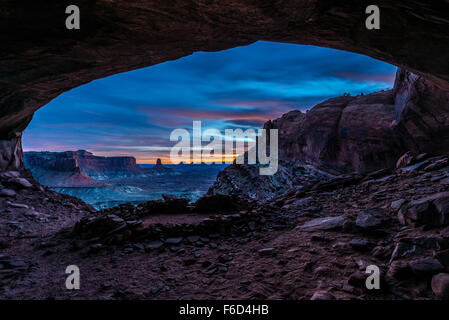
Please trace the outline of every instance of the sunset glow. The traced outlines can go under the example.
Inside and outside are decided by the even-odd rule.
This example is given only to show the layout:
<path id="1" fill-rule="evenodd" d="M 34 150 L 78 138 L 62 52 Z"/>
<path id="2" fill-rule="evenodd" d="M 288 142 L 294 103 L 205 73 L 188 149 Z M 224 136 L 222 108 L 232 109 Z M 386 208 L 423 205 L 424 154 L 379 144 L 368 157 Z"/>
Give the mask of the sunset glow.
<path id="1" fill-rule="evenodd" d="M 396 67 L 366 57 L 346 52 L 309 46 L 263 42 L 259 42 L 249 46 L 211 53 L 200 52 L 180 59 L 98 80 L 64 93 L 36 113 L 33 120 L 25 132 L 23 142 L 25 151 L 60 151 L 84 149 L 102 156 L 134 156 L 138 163 L 146 164 L 153 163 L 160 157 L 164 163 L 170 163 L 169 152 L 174 143 L 169 140 L 170 133 L 177 128 L 191 129 L 192 120 L 201 120 L 205 129 L 214 128 L 219 130 L 241 128 L 261 128 L 267 120 L 274 119 L 291 110 L 307 110 L 323 100 L 348 93 L 354 95 L 392 88 Z M 233 160 L 234 156 L 227 154 L 225 159 Z"/>

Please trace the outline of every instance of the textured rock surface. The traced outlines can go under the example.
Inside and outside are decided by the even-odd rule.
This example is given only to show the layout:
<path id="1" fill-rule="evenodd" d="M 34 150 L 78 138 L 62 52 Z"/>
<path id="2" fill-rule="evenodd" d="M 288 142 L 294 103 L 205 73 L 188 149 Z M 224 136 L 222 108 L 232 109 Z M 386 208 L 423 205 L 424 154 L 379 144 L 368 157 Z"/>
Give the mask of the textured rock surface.
<path id="1" fill-rule="evenodd" d="M 400 137 L 400 146 L 401 150 L 411 150 L 414 154 L 427 153 L 434 153 L 439 150 L 446 152 L 449 139 L 449 91 L 443 91 L 430 82 L 403 70 L 399 70 L 397 74 L 394 90 L 395 104 L 395 121 L 392 126 L 396 136 Z"/>
<path id="2" fill-rule="evenodd" d="M 301 164 L 300 162 L 280 161 L 277 173 L 271 176 L 264 176 L 259 174 L 259 168 L 254 165 L 244 165 L 232 164 L 219 173 L 215 182 L 208 190 L 208 194 L 220 194 L 243 195 L 252 199 L 256 199 L 264 201 L 280 196 L 292 188 L 300 189 L 314 185 L 319 181 L 326 181 L 332 176 L 314 168 L 313 166 Z"/>
<path id="3" fill-rule="evenodd" d="M 449 274 L 445 273 L 441 273 L 434 276 L 431 283 L 432 289 L 437 298 L 442 299 L 448 300 L 449 298 Z"/>
<path id="4" fill-rule="evenodd" d="M 447 291 L 447 277 L 441 278 L 438 274 L 447 273 L 449 242 L 449 227 L 425 228 L 404 228 L 396 218 L 398 207 L 390 205 L 400 200 L 405 200 L 403 205 L 422 198 L 449 191 L 449 167 L 428 170 L 422 167 L 413 170 L 378 173 L 375 177 L 369 175 L 348 185 L 344 183 L 323 191 L 312 188 L 302 194 L 292 194 L 265 204 L 255 202 L 248 208 L 235 207 L 228 213 L 217 213 L 223 203 L 231 203 L 230 199 L 209 198 L 206 204 L 210 213 L 158 214 L 144 206 L 123 205 L 92 214 L 91 209 L 80 201 L 39 187 L 29 176 L 23 176 L 15 172 L 0 173 L 0 185 L 8 184 L 9 179 L 25 178 L 33 184 L 32 190 L 11 186 L 17 195 L 0 199 L 0 249 L 0 299 L 44 299 L 50 297 L 57 299 L 225 299 L 317 299 L 400 300 L 445 298 Z M 75 296 L 62 285 L 66 278 L 62 268 L 75 262 L 82 264 L 85 277 L 89 279 Z M 385 220 L 381 228 L 371 232 L 358 228 L 349 228 L 365 209 Z M 366 280 L 369 275 L 365 271 L 368 265 L 380 266 L 382 290 L 366 290 Z M 300 229 L 306 225 L 316 229 L 310 232 Z M 172 203 L 174 197 L 165 197 Z M 286 206 L 294 200 L 295 206 Z"/>
<path id="5" fill-rule="evenodd" d="M 401 223 L 414 227 L 420 226 L 424 225 L 428 227 L 435 227 L 449 225 L 449 192 L 443 192 L 412 201 L 402 208 L 398 213 L 398 218 Z"/>
<path id="6" fill-rule="evenodd" d="M 448 1 L 394 1 L 380 0 L 376 3 L 381 9 L 381 31 L 368 31 L 365 26 L 365 10 L 369 2 L 354 0 L 339 2 L 328 0 L 299 0 L 275 2 L 263 0 L 204 1 L 198 0 L 167 2 L 162 0 L 129 2 L 124 0 L 110 1 L 79 0 L 76 4 L 80 7 L 82 24 L 80 30 L 66 30 L 65 25 L 65 7 L 71 3 L 63 1 L 48 1 L 41 3 L 27 3 L 26 9 L 15 1 L 7 0 L 1 2 L 0 21 L 2 51 L 0 55 L 1 76 L 0 105 L 0 140 L 9 142 L 2 142 L 1 164 L 20 166 L 21 156 L 12 151 L 17 144 L 13 142 L 30 121 L 35 111 L 63 92 L 93 80 L 117 73 L 152 65 L 191 54 L 196 51 L 215 51 L 263 40 L 317 45 L 361 53 L 399 66 L 426 77 L 442 88 L 449 89 L 449 44 L 447 31 L 449 23 L 446 13 L 449 9 Z"/>
<path id="7" fill-rule="evenodd" d="M 18 136 L 12 138 L 8 140 L 0 140 L 0 170 L 7 170 L 21 168 L 23 165 L 23 155 L 21 138 L 21 134 L 16 135 Z"/>
<path id="8" fill-rule="evenodd" d="M 284 114 L 281 118 L 265 123 L 265 129 L 279 129 L 279 158 L 281 159 L 279 172 L 273 177 L 255 177 L 257 171 L 254 166 L 232 166 L 224 170 L 219 176 L 210 193 L 228 192 L 233 193 L 242 193 L 254 198 L 268 197 L 296 186 L 307 185 L 307 175 L 300 175 L 295 168 L 308 164 L 332 174 L 351 172 L 372 172 L 385 168 L 393 168 L 417 162 L 421 165 L 428 165 L 419 159 L 424 157 L 423 152 L 430 154 L 441 154 L 449 151 L 449 94 L 439 89 L 422 78 L 405 71 L 398 70 L 394 89 L 356 97 L 346 96 L 330 99 L 319 104 L 307 112 L 294 111 Z M 444 165 L 441 161 L 433 166 Z"/>
<path id="9" fill-rule="evenodd" d="M 422 161 L 424 151 L 430 155 L 449 152 L 449 94 L 439 89 L 424 79 L 404 71 L 398 70 L 394 89 L 356 97 L 346 96 L 330 99 L 319 104 L 307 112 L 292 111 L 275 120 L 266 122 L 265 129 L 279 129 L 279 150 L 280 166 L 279 173 L 272 177 L 255 178 L 257 170 L 254 166 L 232 166 L 223 170 L 209 193 L 228 192 L 239 192 L 257 199 L 259 194 L 276 194 L 276 188 L 280 193 L 286 189 L 307 184 L 306 176 L 298 175 L 292 168 L 309 165 L 332 174 L 351 172 L 373 172 L 385 168 L 391 168 L 417 163 L 424 166 L 429 164 Z M 444 166 L 443 160 L 431 164 L 435 166 Z M 416 98 L 421 94 L 426 98 Z"/>
<path id="10" fill-rule="evenodd" d="M 425 152 L 433 155 L 449 151 L 449 93 L 441 90 L 422 78 L 402 70 L 398 70 L 394 90 L 355 97 L 341 97 L 328 100 L 314 107 L 305 116 L 299 115 L 300 121 L 288 122 L 282 119 L 273 122 L 272 128 L 281 128 L 287 125 L 296 125 L 295 131 L 292 127 L 287 131 L 283 128 L 280 133 L 280 157 L 301 160 L 329 170 L 368 172 L 383 168 L 393 168 L 401 155 L 408 151 L 415 155 Z"/>
<path id="11" fill-rule="evenodd" d="M 294 159 L 315 165 L 326 170 L 341 172 L 359 171 L 363 172 L 372 171 L 389 166 L 402 154 L 397 148 L 396 142 L 392 137 L 391 123 L 394 119 L 394 101 L 392 91 L 385 91 L 364 96 L 332 98 L 312 108 L 305 116 L 300 115 L 301 121 L 286 121 L 282 118 L 267 126 L 271 128 L 280 128 L 279 139 L 279 155 L 281 159 Z M 281 128 L 292 124 L 300 126 L 287 130 Z"/>

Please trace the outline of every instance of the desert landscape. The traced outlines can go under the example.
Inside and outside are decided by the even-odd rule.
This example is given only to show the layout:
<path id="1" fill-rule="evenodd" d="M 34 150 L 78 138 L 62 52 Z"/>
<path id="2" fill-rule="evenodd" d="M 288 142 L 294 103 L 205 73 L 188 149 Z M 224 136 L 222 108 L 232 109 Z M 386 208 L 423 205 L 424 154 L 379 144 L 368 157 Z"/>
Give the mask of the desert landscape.
<path id="1" fill-rule="evenodd" d="M 0 12 L 3 49 L 0 57 L 0 300 L 445 300 L 449 299 L 449 76 L 448 1 L 377 1 L 382 13 L 381 29 L 366 30 L 366 3 L 359 1 L 296 0 L 287 2 L 245 1 L 188 1 L 169 4 L 163 1 L 78 1 L 78 5 L 83 17 L 80 30 L 69 30 L 64 27 L 66 3 L 53 1 L 31 5 L 25 11 L 13 1 L 5 1 Z M 260 175 L 260 164 L 170 164 L 158 153 L 144 153 L 156 146 L 168 153 L 162 138 L 162 129 L 182 127 L 196 117 L 226 126 L 278 130 L 278 167 L 275 175 Z M 303 77 L 316 89 L 292 90 L 308 98 L 296 109 L 291 99 L 275 100 L 268 93 L 284 94 L 284 83 L 272 79 L 282 75 L 287 83 L 300 76 L 300 72 L 278 72 L 259 57 L 269 56 L 274 42 L 330 48 L 365 55 L 398 67 L 391 88 L 365 92 L 353 83 L 387 83 L 388 74 L 373 71 L 354 57 L 340 56 L 341 60 L 303 55 L 304 60 L 290 60 L 309 68 Z M 163 71 L 164 63 L 200 52 L 214 52 L 252 44 L 264 40 L 243 64 L 253 62 L 258 69 L 254 74 L 221 56 L 219 63 L 204 58 L 205 66 L 192 58 L 190 68 L 175 64 L 170 70 L 179 78 L 163 72 L 150 83 L 143 73 L 127 74 L 128 88 L 113 77 L 107 89 L 94 80 L 149 67 Z M 85 96 L 70 108 L 60 111 L 59 118 L 39 114 L 39 109 L 48 110 L 65 97 L 79 98 L 75 89 L 84 87 Z M 68 290 L 66 267 L 76 265 L 81 273 L 81 289 Z M 163 78 L 169 83 L 184 82 L 183 90 L 158 91 Z M 379 283 L 372 288 L 367 285 L 371 266 L 379 270 Z M 203 106 L 192 90 L 199 87 L 210 95 Z M 337 66 L 345 59 L 355 61 L 353 70 L 342 72 Z M 74 116 L 77 108 L 93 121 L 89 126 Z M 36 137 L 39 131 L 54 134 L 54 140 Z M 320 61 L 320 68 L 332 70 L 311 78 Z M 279 54 L 273 65 L 282 70 L 283 55 Z M 40 144 L 39 151 L 24 147 L 24 142 Z M 201 86 L 185 75 L 202 75 Z M 155 130 L 150 138 L 141 135 L 141 128 Z M 228 82 L 215 79 L 225 69 Z M 86 103 L 91 97 L 101 97 L 105 101 Z M 336 86 L 341 94 L 327 96 Z M 105 110 L 89 108 L 105 103 Z M 136 90 L 142 82 L 150 89 Z M 152 87 L 161 94 L 148 94 Z M 121 88 L 128 96 L 118 96 Z M 321 85 L 322 78 L 332 85 Z M 92 139 L 104 135 L 105 141 Z"/>

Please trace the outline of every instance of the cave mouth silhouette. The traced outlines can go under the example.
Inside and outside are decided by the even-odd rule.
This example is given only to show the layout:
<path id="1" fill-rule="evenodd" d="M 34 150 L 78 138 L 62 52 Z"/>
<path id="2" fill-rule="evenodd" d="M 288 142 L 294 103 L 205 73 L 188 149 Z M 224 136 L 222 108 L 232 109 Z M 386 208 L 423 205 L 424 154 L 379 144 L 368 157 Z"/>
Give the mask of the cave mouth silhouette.
<path id="1" fill-rule="evenodd" d="M 390 89 L 393 85 L 396 71 L 395 67 L 368 57 L 347 52 L 319 47 L 267 42 L 260 42 L 247 46 L 209 53 L 198 53 L 173 61 L 97 80 L 66 92 L 36 112 L 33 120 L 24 132 L 23 143 L 25 154 L 32 151 L 45 151 L 56 152 L 86 150 L 97 156 L 116 157 L 134 157 L 140 166 L 156 163 L 159 158 L 165 164 L 170 163 L 169 151 L 174 142 L 169 141 L 170 132 L 177 128 L 191 128 L 193 121 L 201 120 L 206 128 L 216 128 L 221 132 L 230 129 L 240 128 L 244 130 L 262 128 L 266 121 L 275 119 L 294 109 L 305 111 L 326 99 L 349 94 L 356 95 Z M 91 198 L 69 185 L 55 187 L 58 192 L 67 193 L 92 203 Z M 222 167 L 217 169 L 196 173 L 211 176 L 204 180 L 192 182 L 208 184 L 199 188 L 204 194 Z M 59 185 L 58 181 L 35 178 L 44 185 L 54 184 Z M 102 175 L 92 171 L 88 177 L 95 179 Z M 107 199 L 110 195 L 101 192 L 95 197 Z M 132 180 L 130 189 L 143 186 Z M 154 190 L 160 199 L 164 190 Z M 178 188 L 187 187 L 183 182 Z M 133 197 L 129 202 L 138 202 Z M 112 204 L 118 204 L 110 198 Z"/>
<path id="2" fill-rule="evenodd" d="M 61 151 L 85 149 L 101 156 L 135 156 L 138 163 L 155 163 L 158 157 L 167 162 L 167 148 L 174 144 L 169 141 L 170 132 L 177 128 L 192 128 L 192 121 L 202 120 L 205 126 L 217 128 L 221 131 L 225 128 L 261 128 L 266 121 L 274 119 L 289 111 L 296 109 L 304 111 L 327 99 L 348 94 L 356 95 L 370 93 L 393 88 L 396 67 L 365 56 L 337 50 L 313 46 L 267 42 L 258 42 L 252 45 L 215 52 L 201 52 L 169 62 L 96 80 L 62 94 L 36 112 L 32 121 L 24 132 L 23 141 L 24 151 Z M 146 147 L 148 155 L 152 147 L 153 156 L 145 156 Z"/>
<path id="3" fill-rule="evenodd" d="M 415 1 L 411 3 L 404 1 L 381 1 L 377 4 L 381 10 L 381 30 L 367 30 L 365 23 L 368 1 L 347 1 L 343 3 L 326 0 L 280 2 L 250 1 L 221 2 L 205 5 L 195 0 L 179 5 L 157 0 L 130 7 L 128 2 L 121 0 L 112 2 L 81 0 L 76 3 L 80 7 L 83 23 L 79 32 L 65 29 L 66 7 L 70 3 L 63 1 L 50 1 L 37 5 L 29 3 L 25 11 L 13 1 L 5 1 L 1 15 L 2 29 L 6 30 L 2 55 L 2 84 L 0 120 L 0 170 L 21 169 L 23 165 L 21 139 L 21 134 L 33 117 L 34 112 L 62 93 L 94 80 L 122 72 L 130 71 L 186 56 L 198 51 L 217 51 L 253 43 L 260 40 L 321 46 L 363 54 L 389 63 L 424 77 L 443 90 L 449 89 L 449 62 L 445 57 L 449 56 L 449 44 L 447 40 L 447 13 L 449 5 L 446 1 Z M 433 56 L 429 59 L 429 52 L 434 52 Z"/>

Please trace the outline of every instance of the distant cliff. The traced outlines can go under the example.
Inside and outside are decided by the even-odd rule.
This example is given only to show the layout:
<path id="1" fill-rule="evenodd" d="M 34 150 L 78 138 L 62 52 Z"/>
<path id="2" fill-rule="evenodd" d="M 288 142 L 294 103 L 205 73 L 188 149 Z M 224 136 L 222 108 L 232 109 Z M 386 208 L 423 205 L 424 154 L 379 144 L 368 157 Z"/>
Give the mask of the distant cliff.
<path id="1" fill-rule="evenodd" d="M 449 132 L 449 94 L 441 90 L 423 78 L 402 70 L 398 70 L 393 90 L 382 91 L 366 95 L 337 97 L 325 101 L 317 105 L 307 112 L 295 111 L 288 112 L 280 118 L 265 123 L 264 129 L 278 129 L 280 169 L 274 176 L 261 177 L 256 174 L 256 170 L 249 165 L 232 165 L 224 170 L 210 189 L 208 194 L 225 193 L 245 195 L 253 198 L 264 199 L 281 194 L 293 186 L 299 188 L 303 185 L 304 177 L 295 169 L 309 165 L 319 170 L 318 174 L 312 171 L 306 176 L 319 177 L 322 171 L 335 175 L 354 172 L 367 173 L 386 168 L 393 169 L 400 156 L 409 151 L 414 155 L 425 153 L 436 155 L 448 152 Z"/>
<path id="2" fill-rule="evenodd" d="M 135 158 L 131 157 L 101 157 L 95 156 L 91 153 L 83 150 L 77 151 L 55 152 L 24 152 L 24 158 L 25 166 L 32 172 L 34 177 L 42 184 L 52 187 L 99 187 L 107 185 L 101 180 L 145 175 L 145 171 L 136 164 Z"/>
<path id="3" fill-rule="evenodd" d="M 76 153 L 81 171 L 90 177 L 100 180 L 104 180 L 116 178 L 131 177 L 143 175 L 145 174 L 145 170 L 138 166 L 134 157 L 103 157 L 95 156 L 91 153 L 84 150 L 78 150 Z"/>

